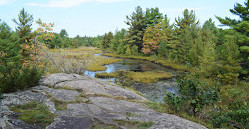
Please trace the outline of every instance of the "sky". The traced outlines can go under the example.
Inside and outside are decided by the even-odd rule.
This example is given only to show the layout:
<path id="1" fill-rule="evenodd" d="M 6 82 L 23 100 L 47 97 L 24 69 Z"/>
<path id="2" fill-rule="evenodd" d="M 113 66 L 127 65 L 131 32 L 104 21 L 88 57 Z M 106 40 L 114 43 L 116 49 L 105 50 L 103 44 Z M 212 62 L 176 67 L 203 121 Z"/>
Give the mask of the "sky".
<path id="1" fill-rule="evenodd" d="M 0 19 L 7 23 L 14 31 L 16 26 L 12 19 L 14 18 L 16 19 L 21 9 L 24 8 L 28 13 L 33 15 L 35 21 L 40 18 L 43 22 L 50 23 L 54 23 L 54 32 L 59 33 L 61 29 L 66 29 L 70 37 L 74 37 L 78 35 L 83 36 L 93 36 L 102 35 L 110 31 L 114 32 L 123 28 L 127 29 L 129 27 L 125 23 L 127 15 L 131 15 L 137 6 L 141 6 L 144 10 L 147 8 L 153 8 L 158 7 L 161 13 L 166 14 L 169 18 L 172 25 L 178 16 L 182 17 L 183 10 L 185 9 L 194 10 L 196 15 L 197 20 L 202 24 L 211 17 L 216 25 L 220 25 L 219 21 L 215 17 L 215 16 L 235 18 L 238 19 L 238 17 L 231 14 L 229 10 L 234 8 L 235 3 L 239 3 L 243 4 L 246 0 L 0 0 Z M 33 26 L 33 30 L 38 27 L 34 21 Z"/>

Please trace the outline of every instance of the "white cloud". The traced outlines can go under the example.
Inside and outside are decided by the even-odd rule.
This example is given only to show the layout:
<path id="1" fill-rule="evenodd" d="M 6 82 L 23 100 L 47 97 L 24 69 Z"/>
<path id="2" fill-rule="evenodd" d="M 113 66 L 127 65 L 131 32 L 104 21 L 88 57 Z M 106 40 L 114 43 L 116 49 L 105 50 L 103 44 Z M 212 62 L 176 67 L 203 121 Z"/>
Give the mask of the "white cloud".
<path id="1" fill-rule="evenodd" d="M 3 5 L 4 5 L 14 2 L 16 0 L 0 0 L 0 6 Z"/>
<path id="2" fill-rule="evenodd" d="M 29 3 L 27 3 L 27 5 L 32 6 L 48 7 L 59 7 L 66 8 L 76 6 L 82 3 L 91 2 L 109 3 L 115 2 L 130 1 L 132 0 L 49 0 L 49 2 L 45 4 L 35 2 Z"/>

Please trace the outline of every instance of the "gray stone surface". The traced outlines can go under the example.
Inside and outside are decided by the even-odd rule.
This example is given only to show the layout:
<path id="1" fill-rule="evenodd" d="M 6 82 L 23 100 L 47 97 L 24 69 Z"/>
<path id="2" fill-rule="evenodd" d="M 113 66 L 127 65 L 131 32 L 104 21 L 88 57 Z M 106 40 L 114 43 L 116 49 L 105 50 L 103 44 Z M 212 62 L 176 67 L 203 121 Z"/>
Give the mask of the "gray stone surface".
<path id="1" fill-rule="evenodd" d="M 63 82 L 70 81 L 78 80 L 87 79 L 87 77 L 78 75 L 76 74 L 71 74 L 61 73 L 57 73 L 55 74 L 50 74 L 49 76 L 45 77 L 43 77 L 40 81 L 40 85 L 50 86 L 54 86 L 59 83 Z"/>
<path id="2" fill-rule="evenodd" d="M 72 117 L 64 116 L 60 116 L 55 118 L 55 122 L 48 126 L 46 129 L 91 129 L 92 125 L 92 123 L 89 117 L 83 117 L 85 118 L 77 117 Z"/>
<path id="3" fill-rule="evenodd" d="M 21 91 L 3 95 L 4 98 L 0 104 L 0 129 L 5 129 L 28 128 L 35 129 L 40 128 L 34 125 L 30 125 L 18 119 L 17 114 L 9 109 L 8 106 L 22 104 L 33 101 L 41 102 L 48 106 L 49 111 L 55 114 L 54 122 L 46 127 L 48 129 L 90 129 L 96 121 L 100 121 L 103 123 L 112 124 L 122 128 L 124 128 L 113 120 L 122 120 L 127 121 L 131 120 L 142 121 L 153 121 L 155 124 L 148 129 L 207 129 L 203 126 L 198 124 L 176 116 L 162 113 L 158 113 L 152 109 L 148 109 L 141 101 L 147 100 L 135 93 L 117 86 L 113 86 L 97 79 L 94 79 L 74 74 L 67 74 L 61 73 L 59 74 L 52 74 L 41 79 L 40 86 L 37 86 L 25 91 Z M 51 98 L 52 97 L 65 102 L 67 109 L 62 111 L 56 110 L 55 105 Z M 74 90 L 59 89 L 57 88 L 67 87 Z M 75 101 L 77 96 L 82 102 Z M 136 114 L 134 115 L 126 115 L 129 113 Z"/>
<path id="4" fill-rule="evenodd" d="M 80 95 L 77 91 L 73 90 L 60 89 L 56 89 L 50 88 L 44 86 L 44 87 L 41 88 L 48 93 L 49 94 L 50 94 L 58 100 L 66 102 L 75 101 L 76 101 L 76 96 L 80 96 Z"/>

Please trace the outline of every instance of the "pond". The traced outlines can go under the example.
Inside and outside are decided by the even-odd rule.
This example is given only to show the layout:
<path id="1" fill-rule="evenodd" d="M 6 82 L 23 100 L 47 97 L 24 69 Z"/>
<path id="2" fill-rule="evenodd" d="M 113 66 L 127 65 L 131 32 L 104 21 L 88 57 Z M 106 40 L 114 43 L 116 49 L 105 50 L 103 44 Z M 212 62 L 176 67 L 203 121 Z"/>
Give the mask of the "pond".
<path id="1" fill-rule="evenodd" d="M 106 65 L 104 65 L 108 68 L 104 71 L 99 71 L 95 72 L 91 71 L 85 71 L 85 73 L 84 74 L 88 76 L 95 77 L 95 73 L 108 72 L 106 73 L 116 72 L 120 70 L 126 70 L 138 72 L 155 71 L 155 70 L 159 71 L 163 71 L 172 73 L 175 77 L 178 73 L 174 70 L 170 69 L 154 63 L 147 61 L 132 59 L 123 59 L 122 61 Z M 165 96 L 165 92 L 176 93 L 177 93 L 178 90 L 176 86 L 175 79 L 176 78 L 171 78 L 173 79 L 162 80 L 164 81 L 159 81 L 155 83 L 143 84 L 145 83 L 138 83 L 136 82 L 130 86 L 136 90 L 141 92 L 148 100 L 159 102 L 163 102 L 163 97 Z M 109 82 L 114 83 L 115 78 L 111 78 L 107 79 L 102 79 Z M 94 55 L 101 56 L 101 54 L 100 54 L 96 54 Z"/>

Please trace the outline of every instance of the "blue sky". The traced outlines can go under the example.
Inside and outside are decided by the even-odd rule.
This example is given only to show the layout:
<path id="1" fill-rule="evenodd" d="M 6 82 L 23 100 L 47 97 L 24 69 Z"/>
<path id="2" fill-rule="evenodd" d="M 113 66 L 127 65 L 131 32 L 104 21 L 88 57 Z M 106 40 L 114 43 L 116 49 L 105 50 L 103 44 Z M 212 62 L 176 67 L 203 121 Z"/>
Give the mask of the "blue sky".
<path id="1" fill-rule="evenodd" d="M 11 19 L 16 18 L 22 8 L 28 11 L 28 13 L 33 14 L 34 19 L 36 20 L 40 17 L 43 22 L 54 22 L 55 26 L 53 31 L 58 32 L 62 29 L 66 29 L 70 37 L 75 37 L 76 35 L 85 36 L 94 36 L 101 35 L 105 33 L 110 31 L 115 32 L 115 30 L 129 27 L 123 22 L 126 21 L 126 15 L 130 15 L 135 9 L 135 7 L 140 6 L 145 10 L 147 8 L 153 8 L 158 7 L 162 13 L 167 15 L 170 19 L 170 21 L 172 24 L 177 16 L 182 17 L 182 13 L 185 8 L 189 9 L 194 10 L 197 17 L 201 24 L 210 18 L 214 20 L 218 27 L 219 23 L 216 19 L 214 15 L 223 17 L 227 16 L 233 18 L 238 18 L 230 13 L 229 9 L 233 8 L 235 3 L 239 3 L 243 4 L 246 0 L 0 0 L 0 19 L 6 22 L 13 29 L 15 29 L 15 25 Z M 33 28 L 37 27 L 34 22 Z"/>

